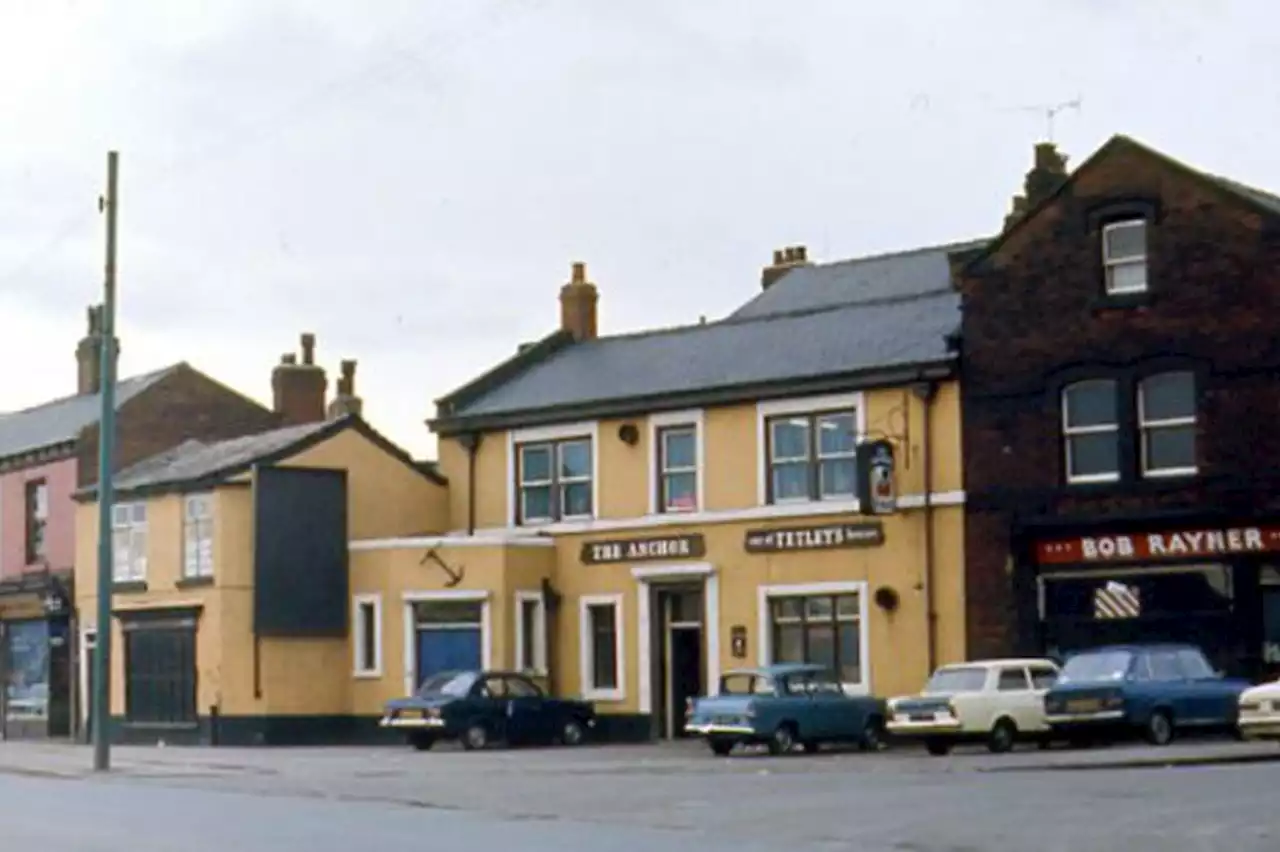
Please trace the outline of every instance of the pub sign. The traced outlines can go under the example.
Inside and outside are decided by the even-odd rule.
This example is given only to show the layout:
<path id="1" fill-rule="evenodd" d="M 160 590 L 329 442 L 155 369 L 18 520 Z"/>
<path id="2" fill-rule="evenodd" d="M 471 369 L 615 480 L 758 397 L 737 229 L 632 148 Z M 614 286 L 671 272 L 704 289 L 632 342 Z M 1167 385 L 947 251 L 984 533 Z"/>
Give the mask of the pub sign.
<path id="1" fill-rule="evenodd" d="M 886 440 L 875 440 L 858 444 L 856 460 L 858 500 L 863 514 L 878 515 L 892 514 L 897 510 L 894 449 L 892 443 Z"/>

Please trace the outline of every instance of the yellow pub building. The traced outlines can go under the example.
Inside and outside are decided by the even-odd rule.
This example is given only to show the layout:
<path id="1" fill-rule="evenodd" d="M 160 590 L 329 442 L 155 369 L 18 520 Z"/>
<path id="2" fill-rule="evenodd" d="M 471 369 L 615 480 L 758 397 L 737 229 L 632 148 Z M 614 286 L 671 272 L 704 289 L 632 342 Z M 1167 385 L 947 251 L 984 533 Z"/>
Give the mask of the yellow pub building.
<path id="1" fill-rule="evenodd" d="M 886 696 L 918 689 L 935 665 L 963 659 L 966 647 L 959 387 L 950 339 L 959 322 L 959 301 L 950 284 L 952 255 L 972 247 L 958 244 L 827 264 L 812 264 L 801 246 L 776 252 L 753 297 L 724 320 L 615 336 L 598 334 L 598 290 L 578 263 L 560 292 L 560 328 L 437 402 L 438 463 L 416 463 L 349 410 L 327 420 L 206 446 L 185 446 L 118 475 L 111 710 L 119 737 L 135 740 L 280 743 L 341 741 L 374 737 L 384 701 L 405 695 L 432 673 L 465 667 L 533 673 L 551 691 L 594 701 L 603 739 L 638 740 L 679 736 L 686 699 L 708 692 L 729 668 L 802 660 L 829 664 L 850 693 Z M 78 510 L 76 580 L 85 671 L 94 643 L 96 508 L 89 493 Z"/>

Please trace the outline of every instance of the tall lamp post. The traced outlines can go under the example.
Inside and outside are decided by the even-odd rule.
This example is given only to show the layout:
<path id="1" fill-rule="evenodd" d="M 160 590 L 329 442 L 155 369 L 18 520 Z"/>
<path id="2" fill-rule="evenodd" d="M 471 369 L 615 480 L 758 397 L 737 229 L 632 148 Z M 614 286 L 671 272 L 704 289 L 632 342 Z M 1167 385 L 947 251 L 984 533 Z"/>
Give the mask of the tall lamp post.
<path id="1" fill-rule="evenodd" d="M 93 717 L 91 721 L 94 749 L 94 771 L 107 771 L 110 766 L 110 658 L 112 627 L 113 555 L 112 521 L 113 495 L 112 473 L 115 438 L 115 377 L 116 355 L 115 318 L 116 230 L 118 207 L 118 152 L 109 150 L 107 192 L 98 203 L 106 218 L 106 255 L 101 327 L 99 450 L 97 489 L 99 517 L 96 638 L 93 671 Z"/>

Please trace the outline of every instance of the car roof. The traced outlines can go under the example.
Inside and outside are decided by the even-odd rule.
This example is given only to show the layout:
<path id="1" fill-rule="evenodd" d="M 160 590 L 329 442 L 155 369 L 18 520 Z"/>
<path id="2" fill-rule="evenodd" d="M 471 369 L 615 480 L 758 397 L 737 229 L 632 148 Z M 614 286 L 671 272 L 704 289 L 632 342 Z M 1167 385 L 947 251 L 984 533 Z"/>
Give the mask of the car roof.
<path id="1" fill-rule="evenodd" d="M 939 670 L 944 670 L 964 668 L 992 668 L 1004 666 L 1032 666 L 1057 667 L 1053 660 L 1046 658 L 1022 658 L 1012 657 L 1010 658 L 995 658 L 952 663 L 939 666 Z"/>
<path id="2" fill-rule="evenodd" d="M 1202 653 L 1201 647 L 1190 643 L 1174 642 L 1153 642 L 1151 643 L 1133 643 L 1108 645 L 1085 649 L 1072 652 L 1071 656 L 1086 654 L 1123 652 L 1136 653 L 1155 650 L 1194 650 Z"/>

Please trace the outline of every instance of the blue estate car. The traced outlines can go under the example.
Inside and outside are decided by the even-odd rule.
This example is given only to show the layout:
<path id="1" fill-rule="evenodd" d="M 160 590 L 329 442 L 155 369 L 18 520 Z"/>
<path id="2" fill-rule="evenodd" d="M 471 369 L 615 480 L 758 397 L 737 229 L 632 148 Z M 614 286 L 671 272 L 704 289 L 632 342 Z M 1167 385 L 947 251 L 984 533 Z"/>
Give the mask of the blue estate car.
<path id="1" fill-rule="evenodd" d="M 1181 729 L 1232 730 L 1238 718 L 1238 697 L 1249 685 L 1247 681 L 1226 678 L 1214 670 L 1198 647 L 1186 644 L 1110 645 L 1078 653 L 1068 658 L 1059 678 L 1044 698 L 1046 720 L 1054 736 L 1074 741 L 1127 736 L 1139 733 L 1154 745 L 1167 745 Z"/>
<path id="2" fill-rule="evenodd" d="M 717 695 L 695 699 L 688 710 L 685 732 L 704 737 L 713 753 L 720 756 L 728 755 L 736 744 L 765 744 L 775 756 L 791 752 L 798 743 L 806 752 L 816 751 L 822 742 L 854 742 L 867 751 L 881 746 L 886 715 L 884 701 L 870 696 L 848 696 L 827 667 L 814 664 L 779 664 L 765 667 L 730 671 L 721 676 Z"/>
<path id="3" fill-rule="evenodd" d="M 427 750 L 440 740 L 459 739 L 466 750 L 483 749 L 496 740 L 513 744 L 558 742 L 565 745 L 578 745 L 584 741 L 587 730 L 596 724 L 593 704 L 584 701 L 549 697 L 528 677 L 518 673 L 495 671 L 455 671 L 437 674 L 424 681 L 415 695 L 387 702 L 380 726 L 405 732 L 410 745 L 419 750 Z"/>

